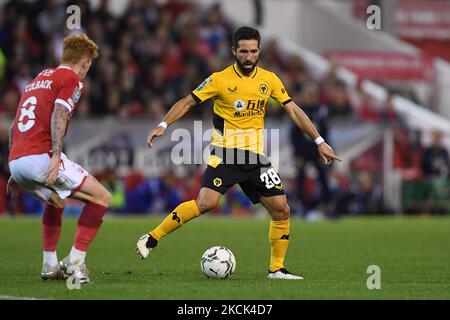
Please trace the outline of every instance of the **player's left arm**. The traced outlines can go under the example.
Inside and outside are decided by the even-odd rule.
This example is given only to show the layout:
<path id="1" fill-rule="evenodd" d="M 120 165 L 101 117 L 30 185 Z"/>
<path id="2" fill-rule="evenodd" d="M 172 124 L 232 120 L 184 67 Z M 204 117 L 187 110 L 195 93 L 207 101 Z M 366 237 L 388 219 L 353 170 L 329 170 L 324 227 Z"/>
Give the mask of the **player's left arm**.
<path id="1" fill-rule="evenodd" d="M 70 113 L 69 109 L 65 106 L 56 102 L 54 109 L 51 120 L 51 127 L 52 149 L 52 156 L 50 166 L 47 172 L 46 186 L 51 186 L 56 180 L 61 160 L 61 156 L 63 143 L 63 139 L 65 134 Z"/>
<path id="2" fill-rule="evenodd" d="M 50 124 L 52 145 L 52 156 L 49 168 L 47 172 L 45 185 L 49 186 L 53 185 L 57 178 L 59 169 L 61 162 L 61 158 L 64 136 L 65 136 L 70 116 L 74 111 L 81 96 L 82 83 L 78 77 L 62 75 L 59 79 L 59 85 L 57 94 L 55 100 Z"/>
<path id="3" fill-rule="evenodd" d="M 325 165 L 331 164 L 333 160 L 343 161 L 334 152 L 334 151 L 324 140 L 320 135 L 309 118 L 297 104 L 293 102 L 286 90 L 281 80 L 272 72 L 271 77 L 272 87 L 271 96 L 281 104 L 282 104 L 289 115 L 296 125 L 312 139 L 318 146 L 318 152 Z"/>
<path id="4" fill-rule="evenodd" d="M 331 164 L 333 160 L 343 161 L 339 156 L 335 155 L 334 150 L 322 139 L 320 139 L 320 135 L 309 118 L 297 104 L 292 101 L 291 101 L 283 105 L 289 116 L 298 127 L 304 132 L 314 141 L 318 144 L 318 151 L 325 165 Z"/>

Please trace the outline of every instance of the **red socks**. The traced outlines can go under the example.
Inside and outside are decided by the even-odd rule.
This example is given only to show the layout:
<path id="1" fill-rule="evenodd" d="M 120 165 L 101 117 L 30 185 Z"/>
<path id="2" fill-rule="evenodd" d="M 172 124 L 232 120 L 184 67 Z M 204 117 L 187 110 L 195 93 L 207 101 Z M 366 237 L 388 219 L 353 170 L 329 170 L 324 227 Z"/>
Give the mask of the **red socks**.
<path id="1" fill-rule="evenodd" d="M 83 209 L 78 221 L 78 225 L 73 246 L 78 250 L 86 252 L 90 243 L 92 242 L 102 222 L 103 216 L 107 210 L 107 207 L 91 202 L 87 202 Z M 47 204 L 44 212 L 42 221 L 43 225 L 42 240 L 44 251 L 48 251 L 51 252 L 56 251 L 56 247 L 60 237 L 61 231 L 63 208 L 57 208 Z"/>
<path id="2" fill-rule="evenodd" d="M 102 221 L 103 216 L 107 210 L 107 207 L 91 202 L 86 202 L 78 221 L 78 225 L 73 246 L 78 250 L 86 252 L 90 244 L 93 240 L 103 220 Z"/>
<path id="3" fill-rule="evenodd" d="M 61 232 L 62 216 L 64 209 L 62 208 L 58 208 L 51 206 L 47 204 L 44 212 L 42 221 L 43 225 L 42 234 L 42 239 L 43 247 L 44 251 L 56 251 L 56 247 L 60 237 Z"/>

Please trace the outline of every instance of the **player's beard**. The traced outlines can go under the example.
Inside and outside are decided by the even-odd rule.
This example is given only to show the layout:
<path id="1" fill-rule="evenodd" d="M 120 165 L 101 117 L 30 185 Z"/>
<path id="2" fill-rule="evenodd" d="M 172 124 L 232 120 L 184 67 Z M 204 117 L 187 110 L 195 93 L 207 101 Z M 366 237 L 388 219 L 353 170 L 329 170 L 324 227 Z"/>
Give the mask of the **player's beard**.
<path id="1" fill-rule="evenodd" d="M 240 70 L 243 74 L 247 76 L 251 74 L 254 70 L 258 62 L 258 59 L 256 60 L 254 64 L 253 63 L 249 63 L 253 66 L 250 68 L 246 68 L 245 66 L 247 62 L 241 63 L 236 57 L 236 62 Z"/>

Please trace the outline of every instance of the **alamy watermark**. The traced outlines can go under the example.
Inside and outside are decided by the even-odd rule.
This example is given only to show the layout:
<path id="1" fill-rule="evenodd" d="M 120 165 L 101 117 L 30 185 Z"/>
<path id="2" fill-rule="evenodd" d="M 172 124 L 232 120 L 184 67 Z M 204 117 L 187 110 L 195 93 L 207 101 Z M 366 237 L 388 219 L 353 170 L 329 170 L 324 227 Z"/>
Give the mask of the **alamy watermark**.
<path id="1" fill-rule="evenodd" d="M 67 7 L 66 12 L 69 16 L 66 20 L 66 25 L 67 29 L 72 30 L 77 30 L 81 29 L 81 10 L 79 6 L 77 5 L 71 5 Z"/>
<path id="2" fill-rule="evenodd" d="M 371 265 L 367 267 L 366 273 L 371 275 L 367 278 L 367 280 L 366 285 L 369 290 L 377 289 L 377 290 L 381 289 L 381 270 L 379 266 L 377 265 Z"/>
<path id="3" fill-rule="evenodd" d="M 369 15 L 366 21 L 366 25 L 369 30 L 380 30 L 381 28 L 381 8 L 377 5 L 371 5 L 367 7 L 366 13 Z"/>
<path id="4" fill-rule="evenodd" d="M 69 290 L 71 290 L 75 289 L 79 290 L 81 289 L 80 278 L 76 275 L 80 273 L 80 267 L 77 265 L 70 265 L 67 269 L 68 274 L 70 274 L 66 281 L 66 285 Z"/>
<path id="5" fill-rule="evenodd" d="M 170 138 L 171 142 L 179 142 L 173 146 L 171 153 L 171 161 L 176 165 L 199 164 L 207 163 L 214 160 L 218 161 L 217 165 L 222 162 L 229 164 L 270 164 L 269 156 L 274 163 L 279 163 L 280 145 L 280 129 L 233 129 L 225 128 L 223 132 L 219 132 L 214 129 L 203 130 L 202 121 L 194 121 L 194 126 L 192 131 L 184 128 L 179 128 L 172 130 Z M 212 138 L 213 145 L 209 146 L 206 142 L 210 142 Z M 213 153 L 215 157 L 210 157 L 212 148 L 214 149 Z M 267 155 L 268 157 L 262 155 L 263 154 Z"/>

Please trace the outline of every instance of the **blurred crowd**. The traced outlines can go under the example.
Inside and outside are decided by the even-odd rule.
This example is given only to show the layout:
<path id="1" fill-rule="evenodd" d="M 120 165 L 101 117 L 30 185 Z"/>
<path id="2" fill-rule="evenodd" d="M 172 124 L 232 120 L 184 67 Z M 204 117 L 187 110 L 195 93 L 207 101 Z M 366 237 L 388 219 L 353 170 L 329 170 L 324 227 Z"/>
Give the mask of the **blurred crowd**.
<path id="1" fill-rule="evenodd" d="M 99 6 L 93 10 L 88 1 L 69 1 L 65 3 L 57 0 L 35 1 L 19 1 L 8 1 L 0 10 L 0 114 L 11 117 L 15 114 L 21 91 L 30 80 L 44 68 L 58 66 L 62 48 L 62 39 L 69 34 L 66 24 L 66 8 L 73 3 L 81 7 L 81 27 L 100 47 L 101 55 L 93 64 L 86 80 L 86 89 L 75 116 L 79 117 L 98 116 L 110 116 L 128 118 L 145 116 L 160 119 L 172 104 L 179 98 L 188 94 L 210 74 L 234 62 L 231 52 L 231 36 L 235 28 L 224 15 L 219 4 L 202 8 L 188 1 L 178 0 L 157 1 L 153 0 L 132 0 L 122 16 L 114 16 L 108 11 L 108 0 L 101 0 Z M 319 84 L 319 102 L 327 106 L 330 118 L 351 117 L 369 121 L 395 120 L 395 116 L 389 104 L 381 106 L 361 90 L 350 94 L 344 82 L 337 78 L 335 65 L 323 79 L 312 79 L 311 74 L 299 56 L 287 54 L 280 49 L 276 40 L 263 39 L 259 65 L 275 72 L 283 81 L 295 101 L 301 101 L 305 94 L 302 89 L 308 84 Z M 193 115 L 210 115 L 208 108 L 199 107 L 192 110 Z M 282 108 L 268 108 L 269 115 L 283 115 Z"/>
<path id="2" fill-rule="evenodd" d="M 94 9 L 87 1 L 69 1 L 65 3 L 57 0 L 25 1 L 8 1 L 0 10 L 0 117 L 10 119 L 14 117 L 22 88 L 45 67 L 55 67 L 59 64 L 62 40 L 69 32 L 66 26 L 66 8 L 73 3 L 81 8 L 81 31 L 86 32 L 100 47 L 100 56 L 93 64 L 86 80 L 86 90 L 75 114 L 75 118 L 98 117 L 116 117 L 123 118 L 148 117 L 160 120 L 176 100 L 187 95 L 210 74 L 234 62 L 231 52 L 231 36 L 235 27 L 224 15 L 219 3 L 203 8 L 184 0 L 132 0 L 122 15 L 116 17 L 108 10 L 108 0 L 100 0 L 99 6 Z M 350 90 L 337 76 L 337 65 L 333 65 L 327 74 L 320 79 L 314 78 L 301 57 L 283 52 L 275 39 L 262 39 L 262 49 L 259 65 L 276 73 L 282 80 L 291 96 L 304 110 L 317 126 L 322 136 L 327 139 L 330 122 L 343 121 L 381 123 L 403 128 L 402 119 L 395 113 L 390 99 L 385 102 L 376 101 L 360 89 Z M 365 212 L 389 213 L 391 209 L 383 207 L 381 187 L 375 173 L 364 169 L 355 177 L 342 177 L 319 164 L 315 145 L 293 127 L 291 133 L 298 174 L 296 179 L 288 182 L 293 198 L 299 200 L 298 212 L 318 210 L 327 214 L 347 213 L 360 214 Z M 98 174 L 99 178 L 114 193 L 113 210 L 120 212 L 158 212 L 170 210 L 180 202 L 195 197 L 189 190 L 198 190 L 200 170 L 194 172 L 191 179 L 181 180 L 169 172 L 157 177 L 145 177 L 132 171 L 125 177 L 119 177 L 113 168 Z M 12 203 L 7 201 L 4 191 L 9 174 L 7 166 L 7 127 L 0 125 L 0 151 L 1 165 L 0 188 L 0 213 L 9 207 L 9 211 L 33 211 L 40 206 L 31 199 Z M 250 203 L 238 189 L 227 194 L 218 210 L 230 213 L 235 206 L 251 212 Z M 187 116 L 198 118 L 211 117 L 211 108 L 200 106 L 192 109 Z M 286 117 L 283 111 L 273 100 L 265 113 L 270 117 Z M 316 168 L 318 179 L 311 180 L 305 171 L 311 165 Z M 416 165 L 426 175 L 425 152 Z"/>

